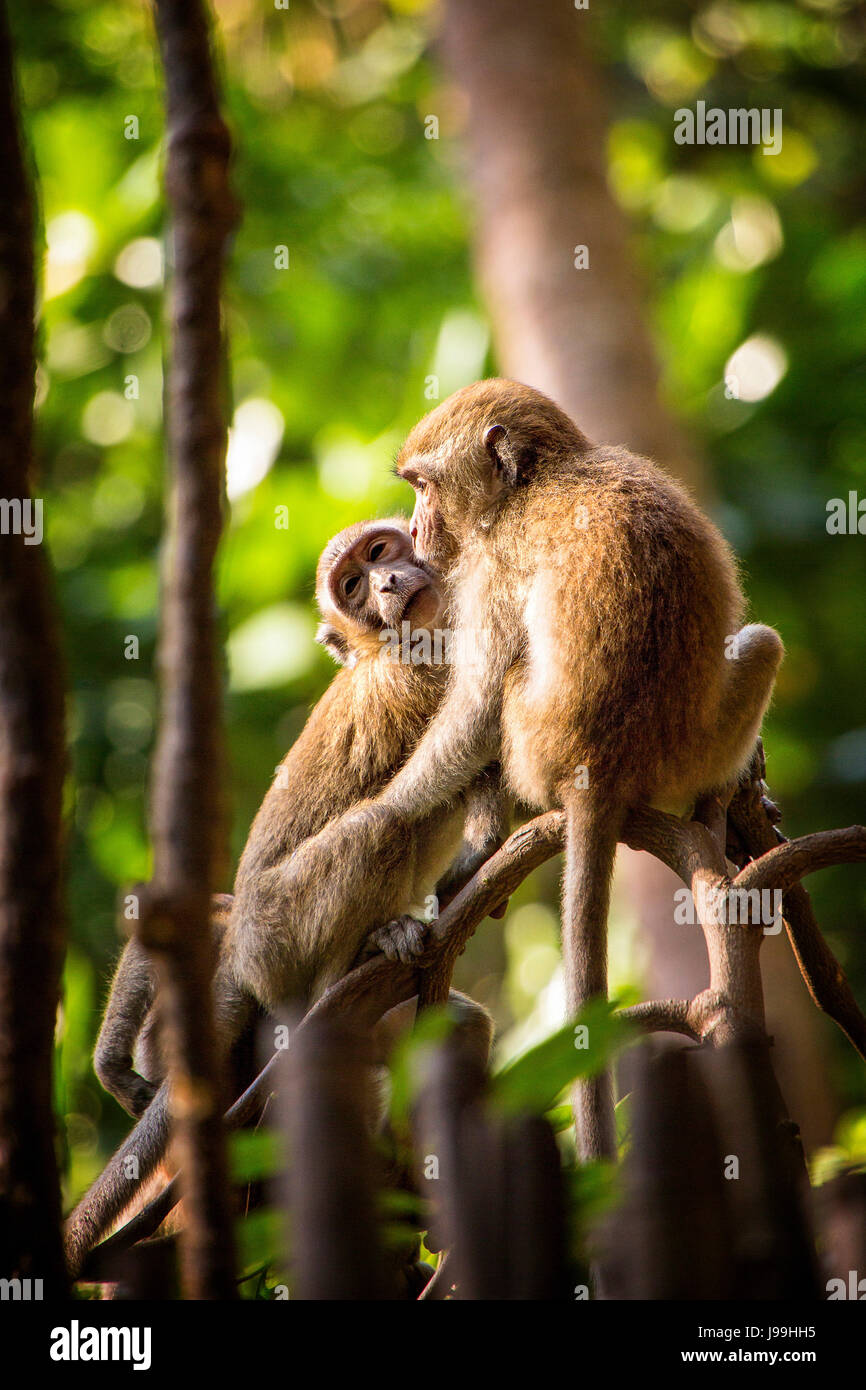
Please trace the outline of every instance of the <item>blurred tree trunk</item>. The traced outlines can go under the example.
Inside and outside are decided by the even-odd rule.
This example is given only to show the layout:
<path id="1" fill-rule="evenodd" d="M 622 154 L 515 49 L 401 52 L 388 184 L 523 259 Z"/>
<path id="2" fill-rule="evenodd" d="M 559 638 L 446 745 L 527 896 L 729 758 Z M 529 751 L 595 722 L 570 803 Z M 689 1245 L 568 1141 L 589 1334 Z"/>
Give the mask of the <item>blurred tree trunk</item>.
<path id="1" fill-rule="evenodd" d="M 238 212 L 228 185 L 230 137 L 220 113 L 207 10 L 201 0 L 155 0 L 156 24 L 166 84 L 167 124 L 166 189 L 170 208 L 174 271 L 170 298 L 171 344 L 167 394 L 171 495 L 167 511 L 168 557 L 162 593 L 159 656 L 162 711 L 154 760 L 151 827 L 154 850 L 154 879 L 144 897 L 139 937 L 158 959 L 163 1032 L 172 1086 L 172 1115 L 181 1167 L 185 1214 L 181 1243 L 183 1287 L 187 1298 L 236 1298 L 232 1220 L 223 1124 L 224 1095 L 212 1006 L 213 945 L 210 928 L 211 895 L 226 855 L 221 789 L 220 678 L 212 570 L 220 536 L 227 427 L 220 289 L 226 246 Z"/>
<path id="2" fill-rule="evenodd" d="M 660 396 L 656 356 L 643 313 L 641 288 L 629 254 L 627 224 L 606 183 L 606 103 L 589 45 L 590 12 L 577 10 L 565 0 L 444 0 L 441 38 L 445 65 L 468 104 L 468 174 L 476 209 L 476 252 L 479 277 L 493 325 L 496 352 L 504 374 L 538 387 L 560 403 L 592 441 L 623 444 L 651 457 L 705 498 L 709 489 L 705 472 Z M 772 985 L 767 991 L 768 1027 L 779 1043 L 780 1075 L 794 1116 L 803 1124 L 807 1144 L 826 1141 L 832 1121 L 816 1013 L 803 988 L 790 950 L 776 950 Z M 707 979 L 707 962 L 701 932 L 673 924 L 673 892 L 680 882 L 653 858 L 620 849 L 620 863 L 634 907 L 652 945 L 650 990 L 655 997 L 692 997 Z M 588 268 L 574 267 L 579 247 L 588 249 Z M 786 1067 L 786 1054 L 797 1060 Z"/>
<path id="3" fill-rule="evenodd" d="M 19 132 L 11 40 L 5 6 L 0 0 L 0 287 L 0 399 L 4 419 L 0 435 L 0 499 L 4 508 L 0 545 L 0 1276 L 43 1279 L 43 1293 L 56 1296 L 66 1287 L 60 1235 L 61 1210 L 52 1104 L 53 1044 L 65 935 L 61 896 L 61 802 L 65 763 L 62 666 L 45 554 L 40 545 L 41 527 L 26 537 L 38 513 L 31 512 L 32 418 L 35 364 L 34 325 L 33 203 Z"/>

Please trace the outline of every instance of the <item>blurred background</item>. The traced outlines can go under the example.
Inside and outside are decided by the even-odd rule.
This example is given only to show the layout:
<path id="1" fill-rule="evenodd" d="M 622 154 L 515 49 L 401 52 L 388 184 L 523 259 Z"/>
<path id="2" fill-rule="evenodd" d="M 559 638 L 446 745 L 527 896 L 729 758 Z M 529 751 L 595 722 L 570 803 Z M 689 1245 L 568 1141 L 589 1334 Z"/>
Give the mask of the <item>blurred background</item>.
<path id="1" fill-rule="evenodd" d="M 788 652 L 764 735 L 769 781 L 789 835 L 863 820 L 866 773 L 866 539 L 826 532 L 828 500 L 866 494 L 866 81 L 866 7 L 840 0 L 793 3 L 623 3 L 593 13 L 585 61 L 592 67 L 601 174 L 639 282 L 644 326 L 659 368 L 657 396 L 693 467 L 691 479 L 741 557 L 753 614 L 782 632 Z M 226 713 L 234 861 L 275 766 L 334 671 L 314 641 L 313 568 L 325 540 L 350 521 L 412 508 L 410 492 L 388 469 L 411 423 L 460 384 L 513 367 L 519 356 L 490 291 L 489 241 L 474 201 L 483 173 L 456 12 L 415 0 L 293 0 L 288 11 L 254 0 L 218 0 L 219 44 L 243 218 L 230 262 L 226 302 L 232 381 L 227 527 L 220 560 L 219 602 L 226 643 Z M 58 1068 L 58 1102 L 65 1119 L 68 1197 L 83 1189 L 128 1125 L 93 1077 L 89 1056 L 119 939 L 115 923 L 118 894 L 149 871 L 144 815 L 155 708 L 153 662 L 162 510 L 162 111 L 150 13 L 139 0 L 44 0 L 14 17 L 24 114 L 39 174 L 46 245 L 38 386 L 39 493 L 64 614 L 72 746 L 68 861 L 72 922 Z M 457 983 L 495 1011 L 503 1059 L 557 1027 L 563 1013 L 555 862 L 522 886 L 503 924 L 486 921 L 459 964 Z M 863 1069 L 844 1038 L 811 1007 L 779 941 L 766 948 L 768 1002 L 789 1022 L 779 1067 L 792 1111 L 822 1172 L 842 1153 L 866 1159 Z M 675 926 L 668 893 L 654 932 L 641 929 L 647 901 L 632 863 L 619 877 L 612 920 L 612 985 L 645 995 L 702 952 L 693 928 Z M 697 102 L 784 110 L 782 153 L 675 145 L 672 113 Z M 819 919 L 862 1004 L 866 999 L 866 868 L 829 870 L 809 882 Z M 604 414 L 607 374 L 577 422 L 595 436 L 646 448 L 616 404 L 630 377 L 619 372 Z M 473 274 L 473 227 L 479 225 L 488 281 Z"/>

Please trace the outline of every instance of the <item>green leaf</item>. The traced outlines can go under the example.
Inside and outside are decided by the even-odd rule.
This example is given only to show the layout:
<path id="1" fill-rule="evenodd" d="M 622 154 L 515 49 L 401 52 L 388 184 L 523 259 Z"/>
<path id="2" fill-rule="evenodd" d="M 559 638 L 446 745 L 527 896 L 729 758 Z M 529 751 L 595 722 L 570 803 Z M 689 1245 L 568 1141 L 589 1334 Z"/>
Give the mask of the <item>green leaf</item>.
<path id="1" fill-rule="evenodd" d="M 567 1132 L 573 1123 L 573 1114 L 571 1106 L 567 1104 L 554 1105 L 547 1111 L 545 1118 L 555 1133 Z"/>
<path id="2" fill-rule="evenodd" d="M 255 1131 L 240 1131 L 230 1136 L 230 1155 L 231 1177 L 234 1183 L 240 1184 L 275 1176 L 285 1165 L 285 1154 L 282 1136 L 275 1130 L 263 1128 Z"/>
<path id="3" fill-rule="evenodd" d="M 615 1105 L 615 1118 L 618 1150 L 621 1159 L 630 1146 L 632 1127 L 632 1098 L 631 1093 L 626 1093 Z"/>
<path id="4" fill-rule="evenodd" d="M 570 1210 L 572 1219 L 579 1229 L 585 1229 L 612 1208 L 618 1198 L 617 1173 L 616 1165 L 606 1160 L 593 1160 L 586 1163 L 580 1163 L 566 1169 L 566 1179 Z"/>
<path id="5" fill-rule="evenodd" d="M 618 1003 L 596 1000 L 587 1005 L 577 1019 L 515 1060 L 493 1078 L 491 1093 L 494 1103 L 507 1113 L 531 1112 L 543 1114 L 553 1106 L 567 1085 L 577 1079 L 596 1075 L 608 1065 L 614 1056 L 633 1037 L 633 1030 L 614 1015 Z"/>
<path id="6" fill-rule="evenodd" d="M 245 1279 L 254 1273 L 272 1265 L 279 1265 L 285 1260 L 284 1214 L 277 1209 L 261 1208 L 251 1212 L 244 1218 L 235 1223 L 235 1231 L 241 1277 Z"/>
<path id="7" fill-rule="evenodd" d="M 454 1021 L 445 1007 L 425 1009 L 416 1021 L 414 1027 L 395 1045 L 390 1062 L 391 1084 L 390 1116 L 394 1127 L 401 1130 L 408 1124 L 411 1105 L 417 1086 L 417 1078 L 423 1067 L 424 1056 L 449 1036 L 454 1026 Z"/>
<path id="8" fill-rule="evenodd" d="M 414 1220 L 419 1217 L 423 1209 L 423 1202 L 417 1194 L 399 1189 L 389 1188 L 379 1193 L 378 1198 L 379 1207 L 384 1216 L 395 1218 L 405 1218 Z"/>

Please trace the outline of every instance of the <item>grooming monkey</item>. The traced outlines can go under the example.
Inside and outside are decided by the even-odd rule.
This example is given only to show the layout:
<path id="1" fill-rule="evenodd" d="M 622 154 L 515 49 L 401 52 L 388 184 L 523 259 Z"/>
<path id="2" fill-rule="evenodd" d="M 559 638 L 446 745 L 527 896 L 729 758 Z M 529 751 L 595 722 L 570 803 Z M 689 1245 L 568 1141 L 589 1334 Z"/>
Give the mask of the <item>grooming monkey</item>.
<path id="1" fill-rule="evenodd" d="M 452 802 L 491 759 L 500 759 L 508 791 L 531 807 L 563 807 L 567 826 L 563 898 L 563 944 L 569 1009 L 574 1013 L 591 997 L 607 994 L 606 929 L 610 882 L 618 837 L 628 809 L 643 802 L 684 813 L 700 794 L 726 786 L 749 762 L 784 650 L 776 631 L 754 623 L 740 630 L 744 604 L 732 555 L 724 539 L 682 488 L 648 461 L 618 447 L 593 447 L 560 408 L 539 392 L 515 382 L 489 379 L 459 391 L 427 415 L 411 432 L 398 458 L 397 471 L 417 493 L 411 528 L 417 554 L 445 576 L 453 614 L 455 656 L 448 692 L 417 748 L 375 804 L 404 826 Z M 610 1079 L 604 1076 L 579 1088 L 575 1107 L 581 1153 L 586 1157 L 616 1154 Z M 351 833 L 352 815 L 327 833 Z"/>
<path id="2" fill-rule="evenodd" d="M 315 837 L 330 820 L 380 790 L 416 744 L 443 694 L 445 667 L 396 659 L 380 637 L 409 623 L 413 632 L 430 631 L 443 615 L 442 593 L 431 570 L 414 559 L 406 521 L 400 518 L 349 527 L 328 544 L 318 565 L 316 591 L 322 619 L 317 638 L 343 665 L 284 760 L 255 819 L 237 873 L 234 898 L 216 898 L 212 925 L 221 942 L 214 1001 L 221 1046 L 227 1050 L 259 1009 L 273 1010 L 288 999 L 308 1005 L 352 967 L 370 929 L 414 910 L 418 915 L 459 849 L 456 865 L 446 873 L 447 891 L 453 894 L 498 845 L 505 832 L 496 779 L 488 772 L 448 813 L 423 818 L 395 843 L 381 821 L 368 825 L 366 841 L 317 854 Z M 162 1159 L 168 1134 L 165 1087 L 152 1010 L 154 983 L 146 953 L 133 941 L 122 954 L 97 1045 L 95 1064 L 102 1083 L 134 1114 L 154 1099 L 144 1117 L 70 1219 L 66 1244 L 72 1270 L 131 1199 L 125 1164 L 133 1155 L 142 1178 Z M 493 1030 L 487 1012 L 454 990 L 448 1000 L 466 1042 L 487 1057 Z M 144 1077 L 134 1071 L 131 1053 L 140 1034 Z M 399 932 L 391 955 L 405 954 L 403 935 Z M 388 1018 L 379 1032 L 387 1038 Z"/>

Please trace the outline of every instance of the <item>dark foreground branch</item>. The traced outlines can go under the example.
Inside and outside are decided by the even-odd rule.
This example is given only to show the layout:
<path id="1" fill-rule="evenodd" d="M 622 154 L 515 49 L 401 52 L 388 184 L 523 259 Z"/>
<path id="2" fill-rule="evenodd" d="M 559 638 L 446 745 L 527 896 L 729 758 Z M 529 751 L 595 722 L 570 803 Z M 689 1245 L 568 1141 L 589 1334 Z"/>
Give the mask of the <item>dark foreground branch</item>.
<path id="1" fill-rule="evenodd" d="M 139 938 L 157 957 L 164 1042 L 172 1085 L 171 1109 L 182 1164 L 188 1212 L 182 1244 L 182 1274 L 185 1291 L 192 1298 L 226 1298 L 236 1296 L 231 1214 L 224 1147 L 222 1086 L 212 1015 L 210 901 L 224 847 L 220 789 L 220 677 L 214 616 L 213 565 L 220 534 L 227 429 L 221 315 L 221 277 L 228 237 L 237 216 L 228 181 L 230 139 L 220 114 L 207 14 L 202 0 L 155 0 L 157 31 L 166 84 L 167 118 L 166 190 L 170 207 L 174 270 L 171 299 L 171 358 L 168 379 L 169 453 L 173 468 L 168 521 L 169 554 L 162 601 L 159 652 L 162 712 L 154 764 L 151 830 L 154 847 L 154 881 L 143 896 Z"/>
<path id="2" fill-rule="evenodd" d="M 42 501 L 31 497 L 35 293 L 33 203 L 19 130 L 12 48 L 5 6 L 0 2 L 0 366 L 0 506 L 3 524 L 0 530 L 0 1277 L 35 1277 L 45 1281 L 46 1294 L 56 1296 L 67 1286 L 60 1239 L 61 1203 L 55 1151 L 52 1100 L 53 1045 L 65 935 L 61 893 L 61 802 L 65 763 L 62 666 L 44 547 Z"/>

